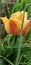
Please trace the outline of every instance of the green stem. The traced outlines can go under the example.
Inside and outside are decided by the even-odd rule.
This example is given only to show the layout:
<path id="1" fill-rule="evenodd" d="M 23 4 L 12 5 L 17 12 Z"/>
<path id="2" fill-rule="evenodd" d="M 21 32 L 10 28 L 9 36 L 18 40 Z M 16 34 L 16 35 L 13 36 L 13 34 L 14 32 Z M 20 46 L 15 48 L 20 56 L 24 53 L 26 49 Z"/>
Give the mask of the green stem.
<path id="1" fill-rule="evenodd" d="M 17 56 L 15 65 L 19 65 L 19 61 L 21 52 L 21 46 L 23 38 L 21 36 L 18 41 L 18 47 Z"/>
<path id="2" fill-rule="evenodd" d="M 6 61 L 11 65 L 14 65 L 11 61 L 6 58 L 2 56 L 0 56 L 2 58 Z"/>

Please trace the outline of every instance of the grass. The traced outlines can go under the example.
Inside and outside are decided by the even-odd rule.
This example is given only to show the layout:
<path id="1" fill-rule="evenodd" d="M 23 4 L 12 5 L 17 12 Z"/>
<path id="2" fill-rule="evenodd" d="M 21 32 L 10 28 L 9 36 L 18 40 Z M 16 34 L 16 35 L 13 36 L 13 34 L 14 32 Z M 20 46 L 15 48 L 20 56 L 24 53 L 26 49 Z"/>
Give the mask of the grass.
<path id="1" fill-rule="evenodd" d="M 7 33 L 6 37 L 4 37 L 4 38 L 0 45 L 0 65 L 31 65 L 31 41 L 30 43 L 31 39 L 31 27 L 30 25 L 30 29 L 27 35 L 26 36 L 22 36 L 22 34 L 18 37 L 19 36 L 8 34 Z M 18 2 L 18 0 L 14 6 L 13 4 L 12 10 L 8 11 L 8 0 L 7 1 L 6 5 L 7 7 L 8 15 L 6 16 L 10 16 L 11 14 L 17 11 L 20 10 L 18 11 L 24 10 L 24 5 L 26 5 L 28 4 L 31 5 L 29 3 L 31 1 L 27 0 L 21 0 L 21 2 Z M 30 11 L 29 9 L 28 11 L 28 7 L 29 7 L 30 10 L 30 8 L 29 5 L 27 8 L 26 11 L 29 12 L 29 18 L 30 16 Z M 10 14 L 10 11 L 12 13 Z M 1 10 L 0 12 L 1 14 Z M 25 1 L 25 4 L 24 3 Z M 1 5 L 0 4 L 0 6 L 1 6 Z M 23 25 L 22 24 L 22 26 L 23 26 Z M 29 1 L 29 2 L 28 2 L 28 1 Z"/>

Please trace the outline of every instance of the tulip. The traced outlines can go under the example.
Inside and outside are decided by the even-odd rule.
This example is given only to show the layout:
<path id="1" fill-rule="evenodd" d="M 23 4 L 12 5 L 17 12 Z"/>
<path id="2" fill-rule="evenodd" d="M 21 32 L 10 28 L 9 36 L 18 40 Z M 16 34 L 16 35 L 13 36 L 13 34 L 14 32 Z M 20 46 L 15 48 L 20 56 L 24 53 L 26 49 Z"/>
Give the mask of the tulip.
<path id="1" fill-rule="evenodd" d="M 22 24 L 23 15 L 24 11 L 18 12 L 20 11 L 17 12 L 12 14 L 10 18 L 9 19 L 6 17 L 0 17 L 0 18 L 3 22 L 5 26 L 5 29 L 7 33 L 16 35 L 20 35 L 21 28 Z M 27 12 L 25 12 L 24 17 L 23 29 L 22 30 L 22 35 L 26 35 L 29 31 L 31 22 L 31 20 L 28 20 L 27 17 L 28 17 L 27 14 L 28 16 Z"/>

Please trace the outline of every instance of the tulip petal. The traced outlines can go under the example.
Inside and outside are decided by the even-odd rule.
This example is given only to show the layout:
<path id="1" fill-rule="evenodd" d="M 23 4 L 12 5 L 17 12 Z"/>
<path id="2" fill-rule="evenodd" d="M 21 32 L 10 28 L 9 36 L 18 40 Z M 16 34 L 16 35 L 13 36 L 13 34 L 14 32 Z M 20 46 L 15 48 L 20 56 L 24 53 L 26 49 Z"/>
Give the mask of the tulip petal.
<path id="1" fill-rule="evenodd" d="M 0 18 L 5 25 L 9 20 L 7 17 L 0 17 Z"/>
<path id="2" fill-rule="evenodd" d="M 24 23 L 26 21 L 28 16 L 27 12 L 25 12 L 24 17 Z"/>
<path id="3" fill-rule="evenodd" d="M 18 35 L 20 34 L 21 26 L 22 22 L 21 22 L 17 19 L 13 19 L 9 21 L 12 21 L 10 23 L 10 27 L 11 33 Z"/>
<path id="4" fill-rule="evenodd" d="M 21 22 L 17 19 L 10 19 L 9 23 L 8 21 L 6 27 L 7 28 L 7 32 L 11 34 L 19 35 L 20 33 L 21 26 L 22 22 Z M 8 25 L 8 26 L 7 27 L 7 25 Z"/>
<path id="5" fill-rule="evenodd" d="M 26 20 L 24 23 L 23 28 L 22 35 L 26 35 L 29 31 L 31 22 L 29 21 L 31 20 Z"/>
<path id="6" fill-rule="evenodd" d="M 20 11 L 17 12 L 12 14 L 10 18 L 14 19 L 15 18 L 20 20 L 21 21 L 22 21 L 23 13 L 23 11 L 19 12 Z"/>

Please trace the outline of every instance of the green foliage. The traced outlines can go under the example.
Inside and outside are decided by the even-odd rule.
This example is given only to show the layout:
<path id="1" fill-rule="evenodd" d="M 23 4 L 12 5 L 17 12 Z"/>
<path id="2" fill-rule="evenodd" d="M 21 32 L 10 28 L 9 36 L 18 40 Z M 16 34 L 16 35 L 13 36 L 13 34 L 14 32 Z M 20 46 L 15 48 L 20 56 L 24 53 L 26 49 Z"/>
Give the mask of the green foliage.
<path id="1" fill-rule="evenodd" d="M 31 65 L 31 42 L 30 44 L 31 38 L 31 28 L 30 26 L 30 31 L 29 32 L 26 36 L 22 36 L 22 34 L 19 36 L 7 34 L 7 35 L 4 39 L 0 45 L 0 65 Z M 17 11 L 19 11 L 23 10 L 25 5 L 31 2 L 31 0 L 21 0 L 21 2 L 18 2 L 17 0 L 16 5 L 15 3 L 12 9 L 12 11 L 11 9 L 9 13 L 8 6 L 8 0 L 6 2 L 6 3 L 8 14 L 9 17 L 10 15 L 11 14 Z M 29 7 L 30 9 L 27 8 L 28 13 L 30 14 L 31 10 L 30 11 L 31 7 Z M 12 13 L 10 13 L 10 12 L 11 12 Z"/>
<path id="2" fill-rule="evenodd" d="M 7 65 L 5 63 L 1 58 L 0 61 L 0 65 Z"/>
<path id="3" fill-rule="evenodd" d="M 16 3 L 12 9 L 11 13 L 12 11 L 12 13 L 23 10 L 24 6 L 24 3 L 18 2 L 16 2 Z"/>
<path id="4" fill-rule="evenodd" d="M 31 3 L 31 0 L 21 0 L 21 2 L 25 2 L 26 4 Z"/>

